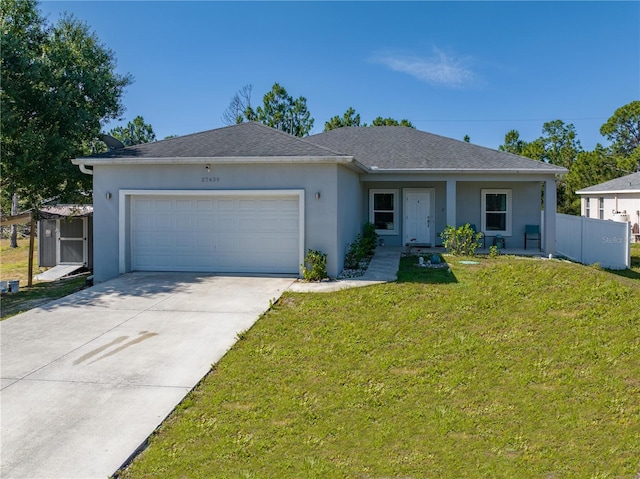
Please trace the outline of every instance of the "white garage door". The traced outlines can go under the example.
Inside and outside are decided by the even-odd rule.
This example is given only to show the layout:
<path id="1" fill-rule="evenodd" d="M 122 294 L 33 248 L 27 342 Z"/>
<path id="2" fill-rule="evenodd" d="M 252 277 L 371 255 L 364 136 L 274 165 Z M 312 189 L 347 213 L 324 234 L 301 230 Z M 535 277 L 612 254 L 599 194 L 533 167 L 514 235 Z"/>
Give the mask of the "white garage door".
<path id="1" fill-rule="evenodd" d="M 300 221 L 298 196 L 237 196 L 153 196 L 136 195 L 131 197 L 131 269 L 139 271 L 192 271 L 215 272 L 282 273 L 298 273 L 300 260 L 299 247 Z"/>

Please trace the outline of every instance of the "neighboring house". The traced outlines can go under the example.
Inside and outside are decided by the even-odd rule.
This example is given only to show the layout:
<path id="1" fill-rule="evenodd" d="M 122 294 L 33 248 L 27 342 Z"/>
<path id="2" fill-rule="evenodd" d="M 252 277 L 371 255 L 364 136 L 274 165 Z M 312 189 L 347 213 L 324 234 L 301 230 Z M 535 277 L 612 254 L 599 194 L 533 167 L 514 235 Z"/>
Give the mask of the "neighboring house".
<path id="1" fill-rule="evenodd" d="M 339 275 L 347 248 L 368 220 L 374 223 L 386 246 L 400 246 L 410 242 L 433 246 L 441 244 L 440 234 L 447 225 L 474 224 L 490 238 L 499 234 L 506 239 L 506 248 L 523 248 L 525 224 L 540 225 L 543 232 L 542 245 L 545 253 L 555 253 L 556 175 L 567 173 L 563 168 L 405 127 L 380 127 L 342 128 L 300 139 L 257 123 L 251 122 L 117 150 L 72 161 L 86 173 L 93 175 L 95 249 L 101 253 L 94 260 L 95 281 L 103 281 L 129 271 L 181 271 L 274 273 L 297 274 L 308 248 L 326 252 L 328 275 Z M 542 193 L 548 207 L 541 213 Z"/>
<path id="2" fill-rule="evenodd" d="M 55 205 L 41 208 L 38 226 L 38 263 L 40 267 L 53 267 L 59 265 L 65 265 L 92 268 L 93 251 L 92 247 L 93 225 L 93 207 L 89 205 Z"/>
<path id="3" fill-rule="evenodd" d="M 640 221 L 640 172 L 635 173 L 582 189 L 576 192 L 581 198 L 581 212 L 582 216 L 607 220 L 626 221 L 631 222 L 635 240 L 640 241 L 639 229 Z"/>

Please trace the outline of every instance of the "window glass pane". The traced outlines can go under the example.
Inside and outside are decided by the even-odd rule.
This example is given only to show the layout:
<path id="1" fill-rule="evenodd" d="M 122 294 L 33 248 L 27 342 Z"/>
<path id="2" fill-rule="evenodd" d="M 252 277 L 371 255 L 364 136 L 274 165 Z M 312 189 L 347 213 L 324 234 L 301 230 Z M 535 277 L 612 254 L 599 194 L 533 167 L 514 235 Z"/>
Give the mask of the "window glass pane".
<path id="1" fill-rule="evenodd" d="M 506 213 L 486 213 L 486 226 L 487 230 L 492 231 L 506 231 Z"/>
<path id="2" fill-rule="evenodd" d="M 73 220 L 64 220 L 60 221 L 60 234 L 62 237 L 77 238 L 83 238 L 83 219 L 75 219 Z"/>
<path id="3" fill-rule="evenodd" d="M 491 211 L 495 211 L 506 212 L 507 206 L 507 194 L 498 193 L 496 194 L 486 194 L 486 210 L 487 212 Z"/>
<path id="4" fill-rule="evenodd" d="M 374 210 L 381 210 L 394 211 L 394 193 L 375 193 L 374 196 Z"/>
<path id="5" fill-rule="evenodd" d="M 381 230 L 394 230 L 394 223 L 393 212 L 374 212 L 374 220 L 375 228 Z"/>

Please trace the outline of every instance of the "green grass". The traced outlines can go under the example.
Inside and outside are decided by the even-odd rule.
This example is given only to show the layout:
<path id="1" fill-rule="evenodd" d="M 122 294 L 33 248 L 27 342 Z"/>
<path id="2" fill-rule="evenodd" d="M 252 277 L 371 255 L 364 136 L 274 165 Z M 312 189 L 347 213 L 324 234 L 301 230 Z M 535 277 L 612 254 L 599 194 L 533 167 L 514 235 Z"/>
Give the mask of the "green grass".
<path id="1" fill-rule="evenodd" d="M 9 248 L 9 239 L 1 239 L 0 244 L 0 279 L 5 280 L 20 280 L 19 293 L 5 293 L 0 300 L 0 319 L 5 319 L 18 313 L 26 311 L 52 300 L 60 298 L 84 288 L 86 281 L 86 275 L 78 278 L 68 279 L 52 282 L 39 282 L 34 279 L 32 287 L 28 287 L 28 260 L 29 238 L 18 239 L 18 248 Z M 33 276 L 48 268 L 37 268 L 37 241 L 35 241 Z"/>
<path id="2" fill-rule="evenodd" d="M 18 248 L 10 248 L 10 239 L 0 239 L 0 279 L 5 280 L 20 280 L 21 285 L 26 285 L 28 280 L 28 263 L 29 237 L 25 238 L 18 238 L 17 242 Z M 34 276 L 41 272 L 47 268 L 38 268 L 38 264 L 37 241 L 34 241 L 34 255 L 33 272 Z"/>
<path id="3" fill-rule="evenodd" d="M 7 293 L 2 295 L 0 306 L 0 318 L 4 319 L 39 306 L 48 302 L 68 295 L 86 288 L 86 277 L 88 274 L 78 277 L 50 282 L 43 282 L 35 284 L 31 287 L 27 287 L 21 283 L 19 289 L 19 293 Z"/>
<path id="4" fill-rule="evenodd" d="M 447 256 L 452 272 L 421 269 L 416 273 L 416 257 L 402 260 L 400 282 L 327 294 L 285 294 L 214 368 L 150 439 L 150 445 L 120 476 L 127 478 L 420 478 L 427 477 L 636 478 L 640 468 L 640 283 L 598 269 L 564 262 L 503 257 L 479 260 L 479 265 L 463 265 L 458 258 Z"/>

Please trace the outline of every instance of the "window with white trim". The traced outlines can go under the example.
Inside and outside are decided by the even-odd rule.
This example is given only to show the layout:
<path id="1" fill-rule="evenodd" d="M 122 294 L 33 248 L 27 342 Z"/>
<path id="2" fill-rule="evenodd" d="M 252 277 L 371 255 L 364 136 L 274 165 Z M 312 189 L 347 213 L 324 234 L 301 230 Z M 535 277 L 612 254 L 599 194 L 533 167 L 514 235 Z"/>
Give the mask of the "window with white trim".
<path id="1" fill-rule="evenodd" d="M 398 216 L 399 190 L 395 189 L 391 190 L 376 189 L 376 190 L 371 189 L 369 197 L 369 221 L 374 224 L 377 233 L 381 235 L 386 235 L 399 234 Z"/>
<path id="2" fill-rule="evenodd" d="M 585 202 L 585 215 L 588 219 L 590 216 L 590 198 L 588 197 L 586 197 Z"/>
<path id="3" fill-rule="evenodd" d="M 498 234 L 509 237 L 512 233 L 512 203 L 511 199 L 512 191 L 509 189 L 481 189 L 482 213 L 482 231 L 489 236 L 494 236 Z"/>
<path id="4" fill-rule="evenodd" d="M 600 197 L 599 200 L 599 219 L 604 219 L 604 197 Z"/>

